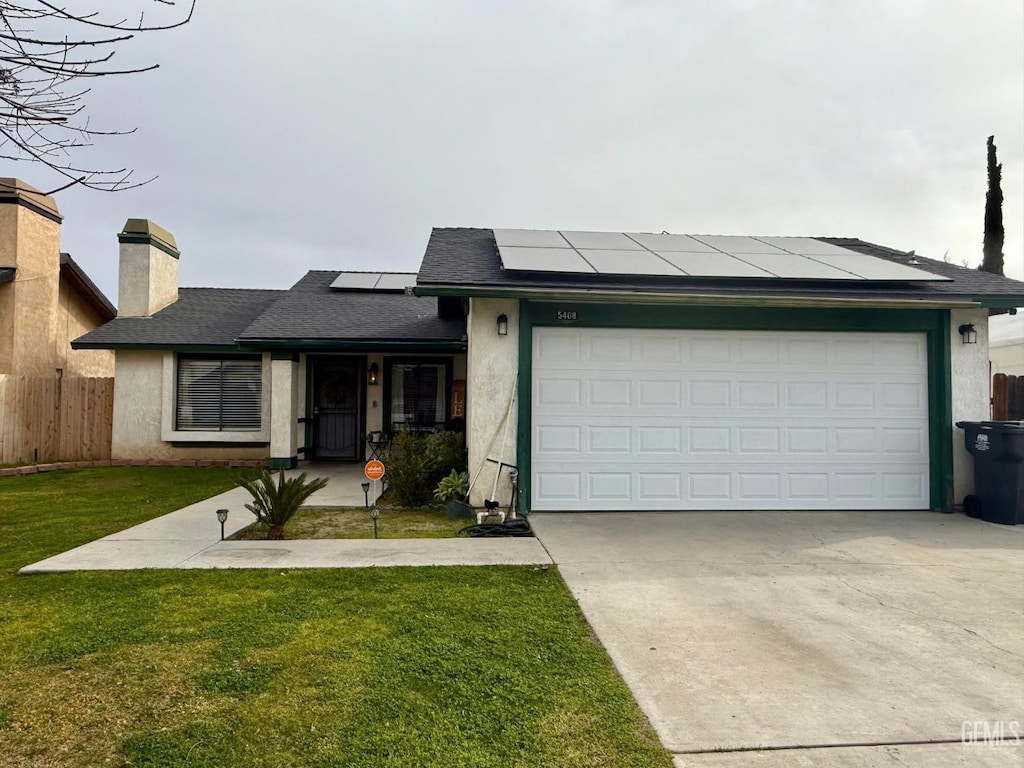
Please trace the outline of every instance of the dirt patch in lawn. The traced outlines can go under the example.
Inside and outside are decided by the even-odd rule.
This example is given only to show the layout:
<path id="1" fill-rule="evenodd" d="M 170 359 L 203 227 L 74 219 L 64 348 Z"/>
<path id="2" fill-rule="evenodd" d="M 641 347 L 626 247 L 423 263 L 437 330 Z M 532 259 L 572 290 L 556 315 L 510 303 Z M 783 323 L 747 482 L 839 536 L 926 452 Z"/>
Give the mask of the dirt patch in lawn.
<path id="1" fill-rule="evenodd" d="M 361 508 L 315 508 L 301 509 L 285 527 L 285 536 L 289 539 L 362 539 L 374 537 L 373 521 L 367 509 Z M 377 525 L 378 537 L 385 539 L 420 538 L 454 538 L 459 531 L 476 521 L 451 518 L 445 511 L 428 508 L 413 509 L 405 508 L 381 508 Z M 263 526 L 255 524 L 230 537 L 234 540 L 260 540 L 265 538 L 266 532 Z"/>

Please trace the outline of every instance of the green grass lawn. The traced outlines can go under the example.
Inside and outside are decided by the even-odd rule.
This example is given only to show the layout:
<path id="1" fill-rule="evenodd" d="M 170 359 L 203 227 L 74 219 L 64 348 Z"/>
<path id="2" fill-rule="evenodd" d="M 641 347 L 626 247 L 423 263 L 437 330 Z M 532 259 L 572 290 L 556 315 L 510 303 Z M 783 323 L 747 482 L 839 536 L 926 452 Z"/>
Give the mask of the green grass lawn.
<path id="1" fill-rule="evenodd" d="M 19 567 L 230 487 L 235 474 L 226 469 L 110 468 L 0 479 L 0 766 L 416 766 L 668 766 L 672 765 L 601 647 L 594 640 L 555 568 L 390 568 L 326 571 L 152 571 L 16 576 Z"/>
<path id="2" fill-rule="evenodd" d="M 374 532 L 373 521 L 367 509 L 359 508 L 314 508 L 300 509 L 284 528 L 287 539 L 350 539 L 373 538 Z M 453 519 L 443 510 L 431 509 L 381 508 L 378 523 L 378 537 L 389 539 L 414 538 L 446 538 L 455 537 L 461 529 L 476 522 L 468 519 Z M 249 540 L 266 538 L 266 527 L 255 524 L 230 538 Z"/>

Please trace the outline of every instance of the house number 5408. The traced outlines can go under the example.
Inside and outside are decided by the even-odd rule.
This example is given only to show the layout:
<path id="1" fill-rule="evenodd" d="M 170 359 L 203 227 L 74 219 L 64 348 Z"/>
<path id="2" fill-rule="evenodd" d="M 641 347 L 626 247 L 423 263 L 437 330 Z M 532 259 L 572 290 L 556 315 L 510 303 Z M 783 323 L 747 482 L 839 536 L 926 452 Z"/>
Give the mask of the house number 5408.
<path id="1" fill-rule="evenodd" d="M 576 321 L 578 318 L 577 311 L 565 310 L 556 311 L 556 320 L 569 322 Z"/>

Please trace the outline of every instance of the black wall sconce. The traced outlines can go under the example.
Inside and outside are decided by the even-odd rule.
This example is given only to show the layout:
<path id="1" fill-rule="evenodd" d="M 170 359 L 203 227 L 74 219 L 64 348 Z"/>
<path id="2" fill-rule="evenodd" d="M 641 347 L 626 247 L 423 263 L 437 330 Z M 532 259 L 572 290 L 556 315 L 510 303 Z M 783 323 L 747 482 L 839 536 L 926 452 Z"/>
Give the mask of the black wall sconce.
<path id="1" fill-rule="evenodd" d="M 958 331 L 962 338 L 962 344 L 977 344 L 977 332 L 973 324 L 968 323 L 959 326 Z"/>
<path id="2" fill-rule="evenodd" d="M 503 313 L 497 316 L 497 332 L 499 336 L 506 336 L 508 333 L 508 318 L 506 314 Z"/>
<path id="3" fill-rule="evenodd" d="M 379 368 L 378 364 L 375 362 L 369 366 L 368 371 L 368 385 L 374 385 L 378 384 Z"/>

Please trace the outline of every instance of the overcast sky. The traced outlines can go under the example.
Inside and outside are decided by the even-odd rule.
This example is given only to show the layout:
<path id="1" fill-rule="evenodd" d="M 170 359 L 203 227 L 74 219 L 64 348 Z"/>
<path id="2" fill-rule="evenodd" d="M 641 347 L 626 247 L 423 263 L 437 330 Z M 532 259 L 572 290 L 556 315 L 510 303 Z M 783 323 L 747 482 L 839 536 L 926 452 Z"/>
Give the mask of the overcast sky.
<path id="1" fill-rule="evenodd" d="M 1016 0 L 933 1 L 641 0 L 386 2 L 200 0 L 193 22 L 181 29 L 149 36 L 119 54 L 122 63 L 160 63 L 157 72 L 98 82 L 88 109 L 96 127 L 138 127 L 136 135 L 105 141 L 90 160 L 160 178 L 142 189 L 114 194 L 69 189 L 56 198 L 65 217 L 62 242 L 111 298 L 116 297 L 117 232 L 127 217 L 149 217 L 175 234 L 181 249 L 182 286 L 288 287 L 309 268 L 416 270 L 432 226 L 516 227 L 732 234 L 851 236 L 975 266 L 981 258 L 986 136 L 995 133 L 1003 170 L 1007 273 L 1024 278 L 1024 4 Z M 57 185 L 38 168 L 23 165 L 7 170 L 39 187 Z"/>

